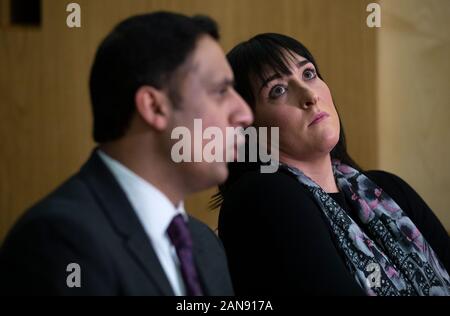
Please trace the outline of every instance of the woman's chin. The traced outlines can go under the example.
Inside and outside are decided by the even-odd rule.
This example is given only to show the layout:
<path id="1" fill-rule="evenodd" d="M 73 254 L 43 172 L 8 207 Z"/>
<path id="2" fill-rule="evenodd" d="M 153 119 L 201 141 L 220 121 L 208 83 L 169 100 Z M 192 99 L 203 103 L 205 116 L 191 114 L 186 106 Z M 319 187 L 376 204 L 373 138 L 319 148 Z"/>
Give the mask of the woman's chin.
<path id="1" fill-rule="evenodd" d="M 331 148 L 334 148 L 338 142 L 339 140 L 339 132 L 334 130 L 326 130 L 322 135 L 322 142 L 327 146 L 331 146 Z"/>
<path id="2" fill-rule="evenodd" d="M 318 154 L 319 153 L 324 154 L 328 154 L 334 149 L 337 144 L 339 140 L 339 135 L 326 135 L 326 137 L 322 137 L 321 140 L 316 143 L 317 146 L 315 147 Z"/>

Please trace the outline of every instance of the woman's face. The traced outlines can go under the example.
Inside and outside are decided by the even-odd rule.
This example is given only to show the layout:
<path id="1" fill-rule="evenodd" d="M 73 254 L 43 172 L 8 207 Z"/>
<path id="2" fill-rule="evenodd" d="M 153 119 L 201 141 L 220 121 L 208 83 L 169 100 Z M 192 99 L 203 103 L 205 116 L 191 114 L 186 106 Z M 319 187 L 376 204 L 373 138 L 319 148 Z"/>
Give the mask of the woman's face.
<path id="1" fill-rule="evenodd" d="M 270 72 L 267 81 L 256 80 L 254 86 L 255 99 L 256 103 L 254 109 L 255 118 L 254 125 L 258 127 L 279 127 L 280 161 L 284 158 L 294 159 L 300 161 L 309 161 L 327 156 L 337 143 L 339 138 L 340 125 L 338 115 L 334 106 L 329 88 L 317 75 L 314 65 L 303 57 L 293 53 L 293 58 L 288 54 L 289 66 L 291 71 L 290 75 L 279 74 L 274 71 Z"/>

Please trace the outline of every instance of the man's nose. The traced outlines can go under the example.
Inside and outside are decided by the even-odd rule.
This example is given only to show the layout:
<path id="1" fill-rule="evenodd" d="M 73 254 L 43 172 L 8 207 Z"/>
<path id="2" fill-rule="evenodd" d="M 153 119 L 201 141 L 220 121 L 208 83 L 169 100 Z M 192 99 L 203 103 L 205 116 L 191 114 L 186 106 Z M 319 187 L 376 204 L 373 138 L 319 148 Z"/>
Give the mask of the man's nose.
<path id="1" fill-rule="evenodd" d="M 232 120 L 232 124 L 236 126 L 240 126 L 245 127 L 249 126 L 253 123 L 254 117 L 252 111 L 250 107 L 240 95 L 233 89 L 233 97 L 235 98 L 234 103 L 235 101 L 235 109 L 236 109 L 233 114 Z"/>

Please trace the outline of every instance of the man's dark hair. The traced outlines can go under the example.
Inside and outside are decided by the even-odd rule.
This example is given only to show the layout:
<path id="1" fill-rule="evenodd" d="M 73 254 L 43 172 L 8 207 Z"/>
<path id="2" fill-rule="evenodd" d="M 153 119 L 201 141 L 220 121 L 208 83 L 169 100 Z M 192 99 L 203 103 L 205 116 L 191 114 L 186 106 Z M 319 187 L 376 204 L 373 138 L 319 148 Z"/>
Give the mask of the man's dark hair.
<path id="1" fill-rule="evenodd" d="M 131 17 L 118 24 L 102 42 L 99 47 L 91 70 L 90 81 L 90 91 L 94 120 L 94 140 L 99 143 L 116 140 L 124 135 L 129 126 L 132 116 L 135 112 L 135 93 L 142 85 L 149 85 L 158 89 L 169 88 L 176 70 L 184 63 L 190 54 L 195 48 L 198 38 L 203 35 L 208 35 L 217 40 L 219 36 L 217 25 L 213 20 L 205 16 L 188 17 L 180 14 L 165 12 L 158 12 Z"/>

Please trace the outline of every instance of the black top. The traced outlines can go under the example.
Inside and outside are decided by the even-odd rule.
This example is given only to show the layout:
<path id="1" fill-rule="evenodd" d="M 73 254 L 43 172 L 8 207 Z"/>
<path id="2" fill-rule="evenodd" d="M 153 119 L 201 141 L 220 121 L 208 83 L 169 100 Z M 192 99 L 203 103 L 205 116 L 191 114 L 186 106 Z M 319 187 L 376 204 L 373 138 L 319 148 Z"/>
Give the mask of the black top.
<path id="1" fill-rule="evenodd" d="M 281 169 L 277 172 L 272 174 L 262 174 L 257 171 L 249 171 L 232 184 L 226 193 L 219 217 L 219 235 L 225 246 L 234 287 L 236 294 L 259 295 L 279 294 L 284 295 L 310 294 L 315 295 L 366 295 L 349 272 L 339 251 L 334 242 L 334 237 L 326 219 L 310 192 L 292 175 Z M 445 229 L 421 197 L 403 180 L 392 174 L 380 171 L 368 171 L 366 175 L 392 197 L 420 230 L 448 271 L 450 271 L 450 239 Z M 349 207 L 343 195 L 337 193 L 331 195 L 349 214 L 359 224 L 356 214 Z"/>

